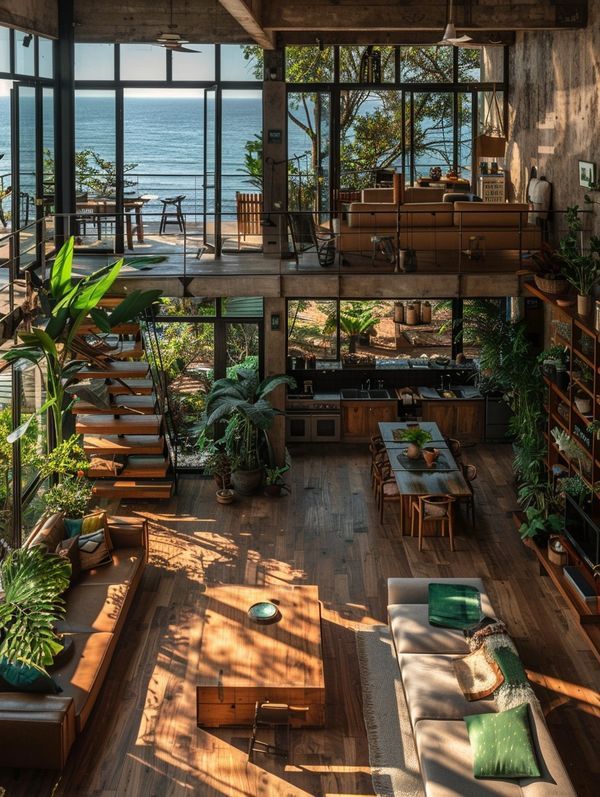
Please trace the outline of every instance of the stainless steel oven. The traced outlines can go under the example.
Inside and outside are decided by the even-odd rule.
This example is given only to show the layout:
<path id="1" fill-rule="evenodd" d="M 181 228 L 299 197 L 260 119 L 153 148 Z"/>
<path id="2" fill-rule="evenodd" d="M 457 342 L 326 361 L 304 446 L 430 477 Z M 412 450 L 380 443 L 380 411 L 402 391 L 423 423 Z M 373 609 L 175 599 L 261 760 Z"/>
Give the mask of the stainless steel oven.
<path id="1" fill-rule="evenodd" d="M 295 399 L 288 397 L 286 413 L 286 442 L 335 442 L 340 440 L 341 432 L 341 413 L 339 400 L 332 399 L 321 400 L 317 397 L 313 398 L 303 397 Z"/>

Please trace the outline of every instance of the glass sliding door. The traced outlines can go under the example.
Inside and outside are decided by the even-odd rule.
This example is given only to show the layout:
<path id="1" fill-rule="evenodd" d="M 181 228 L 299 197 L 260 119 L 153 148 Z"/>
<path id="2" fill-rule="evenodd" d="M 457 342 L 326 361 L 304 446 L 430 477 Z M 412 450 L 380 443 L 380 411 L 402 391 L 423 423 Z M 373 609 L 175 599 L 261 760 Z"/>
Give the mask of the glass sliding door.
<path id="1" fill-rule="evenodd" d="M 13 229 L 21 231 L 15 243 L 19 270 L 23 269 L 35 261 L 39 243 L 36 222 L 37 217 L 41 216 L 42 202 L 42 138 L 41 89 L 31 85 L 20 83 L 14 85 L 11 91 L 12 99 L 12 127 L 15 137 L 13 141 L 12 214 Z"/>

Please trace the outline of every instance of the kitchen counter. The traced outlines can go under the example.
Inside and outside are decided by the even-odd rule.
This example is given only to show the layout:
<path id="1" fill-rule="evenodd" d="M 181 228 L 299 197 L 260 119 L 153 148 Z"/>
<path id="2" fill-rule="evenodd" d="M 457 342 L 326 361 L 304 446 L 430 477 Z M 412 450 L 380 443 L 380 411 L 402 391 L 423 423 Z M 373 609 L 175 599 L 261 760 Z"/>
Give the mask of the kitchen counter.
<path id="1" fill-rule="evenodd" d="M 429 401 L 462 401 L 485 400 L 478 388 L 468 385 L 454 385 L 450 388 L 445 388 L 450 393 L 454 393 L 454 395 L 440 395 L 441 389 L 429 387 L 421 386 L 417 388 L 419 394 L 422 400 Z"/>

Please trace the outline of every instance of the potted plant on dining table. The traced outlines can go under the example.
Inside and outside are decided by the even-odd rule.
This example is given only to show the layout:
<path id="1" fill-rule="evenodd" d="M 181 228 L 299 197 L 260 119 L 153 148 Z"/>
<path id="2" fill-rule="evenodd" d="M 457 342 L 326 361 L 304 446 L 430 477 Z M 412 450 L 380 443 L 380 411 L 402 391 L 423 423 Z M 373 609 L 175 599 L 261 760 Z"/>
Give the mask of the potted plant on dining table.
<path id="1" fill-rule="evenodd" d="M 410 428 L 405 430 L 402 436 L 402 441 L 408 443 L 406 454 L 406 456 L 412 459 L 417 459 L 421 457 L 423 446 L 432 439 L 431 434 L 426 430 L 419 428 Z"/>

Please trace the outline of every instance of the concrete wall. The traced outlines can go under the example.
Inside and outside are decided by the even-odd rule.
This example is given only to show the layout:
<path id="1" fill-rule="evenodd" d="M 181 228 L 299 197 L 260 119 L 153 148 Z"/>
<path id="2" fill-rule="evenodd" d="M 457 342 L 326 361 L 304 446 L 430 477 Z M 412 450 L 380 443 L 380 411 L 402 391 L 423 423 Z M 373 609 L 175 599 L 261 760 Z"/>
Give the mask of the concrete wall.
<path id="1" fill-rule="evenodd" d="M 9 0 L 0 3 L 0 24 L 47 36 L 58 37 L 58 27 L 57 0 Z"/>
<path id="2" fill-rule="evenodd" d="M 600 0 L 590 0 L 588 29 L 572 31 L 518 33 L 515 46 L 511 48 L 510 93 L 510 144 L 507 150 L 507 162 L 512 183 L 512 198 L 520 201 L 524 198 L 530 166 L 538 166 L 538 176 L 545 176 L 553 185 L 554 209 L 562 209 L 575 204 L 583 207 L 586 190 L 579 186 L 578 160 L 593 161 L 600 168 L 600 46 Z M 596 212 L 591 222 L 594 231 L 600 234 L 600 212 Z"/>

